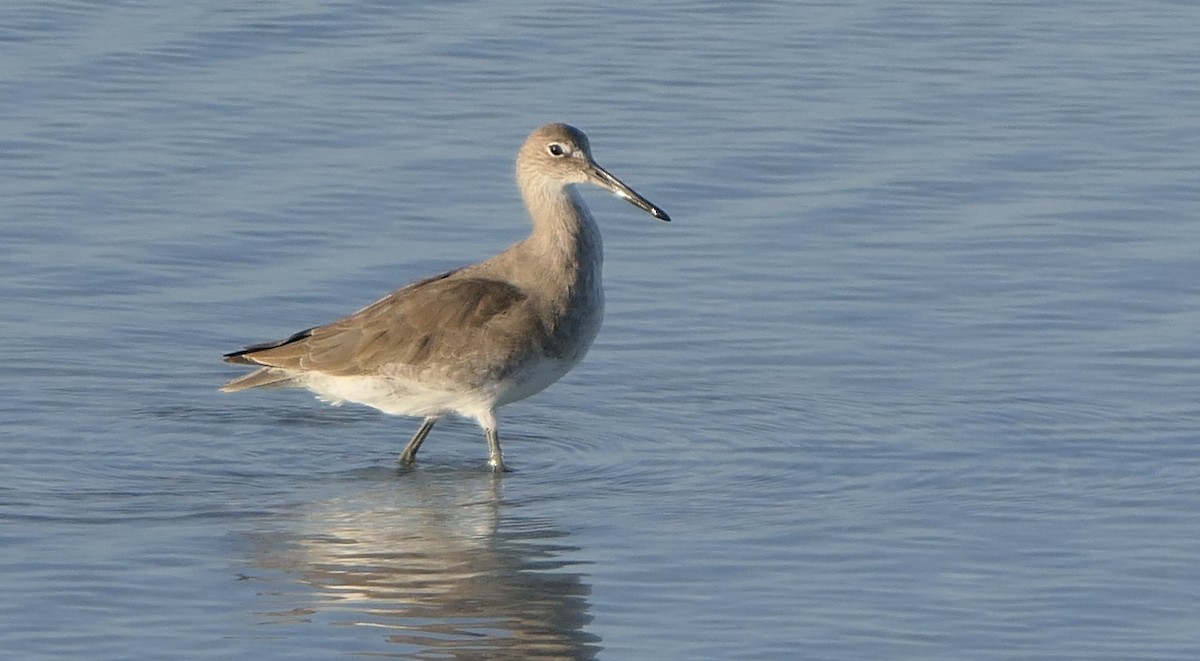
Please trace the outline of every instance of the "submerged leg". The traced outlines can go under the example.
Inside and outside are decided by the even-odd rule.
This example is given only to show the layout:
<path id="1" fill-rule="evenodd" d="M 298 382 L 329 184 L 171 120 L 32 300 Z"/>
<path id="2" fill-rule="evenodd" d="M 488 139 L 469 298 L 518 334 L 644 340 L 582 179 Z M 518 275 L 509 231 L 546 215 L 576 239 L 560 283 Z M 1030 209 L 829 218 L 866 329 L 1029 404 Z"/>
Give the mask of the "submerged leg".
<path id="1" fill-rule="evenodd" d="M 439 418 L 436 416 L 429 416 L 424 419 L 422 424 L 415 434 L 403 450 L 399 458 L 399 462 L 404 466 L 410 466 L 414 463 L 416 454 L 425 439 Z"/>
<path id="2" fill-rule="evenodd" d="M 494 472 L 501 473 L 506 470 L 503 460 L 499 440 L 498 433 L 494 426 L 485 430 L 489 448 L 489 465 Z"/>
<path id="3" fill-rule="evenodd" d="M 500 473 L 505 471 L 505 468 L 502 456 L 494 411 L 487 411 L 484 414 L 477 416 L 477 420 L 485 432 L 489 450 L 489 465 L 493 471 Z"/>

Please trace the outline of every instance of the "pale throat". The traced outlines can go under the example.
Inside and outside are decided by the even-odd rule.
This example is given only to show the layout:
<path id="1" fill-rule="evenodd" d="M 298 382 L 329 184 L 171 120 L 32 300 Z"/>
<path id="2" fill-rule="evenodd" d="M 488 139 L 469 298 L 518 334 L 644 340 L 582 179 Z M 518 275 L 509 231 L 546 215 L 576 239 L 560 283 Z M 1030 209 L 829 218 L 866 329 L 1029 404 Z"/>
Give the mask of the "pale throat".
<path id="1" fill-rule="evenodd" d="M 524 200 L 533 220 L 534 230 L 526 241 L 529 248 L 539 256 L 544 268 L 550 272 L 542 275 L 553 275 L 562 284 L 572 289 L 599 290 L 603 261 L 603 243 L 599 228 L 575 186 L 571 185 L 561 188 L 537 191 Z"/>

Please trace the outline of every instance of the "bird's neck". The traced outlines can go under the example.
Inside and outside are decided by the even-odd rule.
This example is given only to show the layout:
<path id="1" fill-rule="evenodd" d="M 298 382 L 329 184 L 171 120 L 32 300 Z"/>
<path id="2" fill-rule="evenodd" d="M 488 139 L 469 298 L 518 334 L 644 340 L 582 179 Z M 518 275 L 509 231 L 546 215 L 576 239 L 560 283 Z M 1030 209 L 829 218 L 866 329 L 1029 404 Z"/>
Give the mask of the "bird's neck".
<path id="1" fill-rule="evenodd" d="M 523 258 L 537 263 L 540 268 L 531 271 L 544 282 L 552 282 L 567 295 L 592 295 L 600 290 L 603 255 L 602 241 L 599 229 L 582 199 L 572 186 L 549 188 L 524 187 L 524 201 L 533 222 L 533 231 L 522 243 Z"/>

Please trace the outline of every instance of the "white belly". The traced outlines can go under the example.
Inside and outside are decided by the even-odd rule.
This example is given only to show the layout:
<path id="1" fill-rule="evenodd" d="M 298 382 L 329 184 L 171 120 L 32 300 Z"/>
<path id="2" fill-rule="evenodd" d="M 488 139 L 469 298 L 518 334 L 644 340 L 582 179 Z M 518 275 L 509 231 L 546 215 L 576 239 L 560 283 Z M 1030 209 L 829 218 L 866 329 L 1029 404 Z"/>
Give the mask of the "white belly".
<path id="1" fill-rule="evenodd" d="M 453 413 L 474 418 L 483 413 L 536 394 L 560 379 L 584 358 L 598 328 L 598 324 L 579 335 L 567 356 L 560 358 L 542 356 L 528 362 L 507 377 L 474 385 L 455 384 L 443 381 L 434 386 L 429 378 L 413 379 L 381 375 L 359 376 L 338 376 L 311 372 L 296 376 L 298 384 L 313 392 L 320 399 L 334 405 L 352 402 L 367 405 L 388 414 L 415 416 L 437 416 Z"/>

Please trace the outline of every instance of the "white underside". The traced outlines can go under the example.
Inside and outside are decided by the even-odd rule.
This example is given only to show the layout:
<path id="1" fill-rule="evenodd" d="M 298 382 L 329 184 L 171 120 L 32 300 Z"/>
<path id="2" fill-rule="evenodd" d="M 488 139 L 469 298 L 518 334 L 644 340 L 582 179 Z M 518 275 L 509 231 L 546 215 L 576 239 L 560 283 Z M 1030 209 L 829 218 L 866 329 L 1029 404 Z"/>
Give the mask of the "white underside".
<path id="1" fill-rule="evenodd" d="M 529 365 L 512 378 L 489 383 L 475 388 L 433 388 L 415 380 L 384 376 L 335 376 L 317 372 L 308 372 L 294 377 L 297 383 L 311 391 L 321 400 L 336 405 L 351 402 L 367 405 L 388 414 L 414 416 L 440 416 L 453 413 L 477 420 L 482 424 L 491 418 L 495 408 L 526 398 L 543 390 L 566 374 L 578 361 L 562 361 L 545 358 Z"/>

